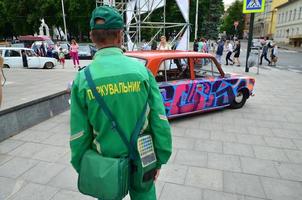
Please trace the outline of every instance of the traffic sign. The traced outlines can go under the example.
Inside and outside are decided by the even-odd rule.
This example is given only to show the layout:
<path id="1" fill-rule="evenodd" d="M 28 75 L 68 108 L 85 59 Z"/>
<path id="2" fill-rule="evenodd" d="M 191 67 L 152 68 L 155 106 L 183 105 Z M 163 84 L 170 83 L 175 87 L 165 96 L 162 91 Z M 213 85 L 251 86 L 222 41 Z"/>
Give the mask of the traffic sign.
<path id="1" fill-rule="evenodd" d="M 253 13 L 264 12 L 265 4 L 265 0 L 244 0 L 243 3 L 243 13 Z"/>

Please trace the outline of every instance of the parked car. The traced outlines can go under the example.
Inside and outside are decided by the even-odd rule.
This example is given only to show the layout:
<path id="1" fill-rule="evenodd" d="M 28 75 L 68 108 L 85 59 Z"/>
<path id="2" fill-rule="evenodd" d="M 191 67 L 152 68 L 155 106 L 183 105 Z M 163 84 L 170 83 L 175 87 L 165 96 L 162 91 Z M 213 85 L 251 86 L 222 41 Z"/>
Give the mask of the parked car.
<path id="1" fill-rule="evenodd" d="M 89 44 L 85 45 L 87 44 L 79 44 L 79 49 L 78 54 L 80 59 L 92 59 L 97 50 L 96 47 L 93 46 Z"/>
<path id="2" fill-rule="evenodd" d="M 56 59 L 55 58 L 43 57 L 39 57 L 32 49 L 26 48 L 3 47 L 2 47 L 0 49 L 0 54 L 4 59 L 4 67 L 9 68 L 22 68 L 23 66 L 23 62 L 21 54 L 21 51 L 24 50 L 27 56 L 28 66 L 28 68 L 43 68 L 50 69 L 54 67 L 57 63 Z"/>
<path id="3" fill-rule="evenodd" d="M 183 51 L 135 51 L 131 52 L 127 52 L 126 55 L 137 59 L 145 64 L 145 66 L 149 68 L 157 80 L 168 118 L 172 118 L 194 113 L 220 109 L 227 107 L 233 108 L 235 109 L 243 107 L 249 97 L 253 95 L 255 79 L 248 76 L 231 73 L 225 73 L 221 67 L 221 66 L 211 54 L 207 54 L 195 52 Z"/>

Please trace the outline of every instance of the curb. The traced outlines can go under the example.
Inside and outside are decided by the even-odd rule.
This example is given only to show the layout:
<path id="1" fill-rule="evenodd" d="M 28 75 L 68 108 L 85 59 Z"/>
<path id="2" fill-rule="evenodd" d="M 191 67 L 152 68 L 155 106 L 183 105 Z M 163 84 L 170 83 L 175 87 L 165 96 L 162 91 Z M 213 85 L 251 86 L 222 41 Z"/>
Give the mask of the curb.
<path id="1" fill-rule="evenodd" d="M 69 105 L 68 101 L 69 97 L 69 93 L 66 91 L 62 91 L 45 97 L 43 97 L 35 100 L 13 107 L 0 111 L 0 142 L 25 130 L 44 121 L 65 111 L 69 109 Z"/>

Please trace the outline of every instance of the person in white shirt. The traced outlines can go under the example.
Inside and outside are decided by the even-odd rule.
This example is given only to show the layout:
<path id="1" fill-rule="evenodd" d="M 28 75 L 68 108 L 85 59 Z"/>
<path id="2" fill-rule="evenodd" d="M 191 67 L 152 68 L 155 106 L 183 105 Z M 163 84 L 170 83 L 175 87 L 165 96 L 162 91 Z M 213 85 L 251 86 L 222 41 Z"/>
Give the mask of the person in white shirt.
<path id="1" fill-rule="evenodd" d="M 228 61 L 231 61 L 231 65 L 235 64 L 234 63 L 234 61 L 230 58 L 233 52 L 233 46 L 229 40 L 227 42 L 227 50 L 226 61 L 226 65 L 228 65 Z"/>
<path id="2" fill-rule="evenodd" d="M 157 49 L 158 50 L 171 50 L 171 48 L 169 44 L 166 40 L 166 37 L 165 36 L 161 36 L 160 39 L 160 43 Z"/>

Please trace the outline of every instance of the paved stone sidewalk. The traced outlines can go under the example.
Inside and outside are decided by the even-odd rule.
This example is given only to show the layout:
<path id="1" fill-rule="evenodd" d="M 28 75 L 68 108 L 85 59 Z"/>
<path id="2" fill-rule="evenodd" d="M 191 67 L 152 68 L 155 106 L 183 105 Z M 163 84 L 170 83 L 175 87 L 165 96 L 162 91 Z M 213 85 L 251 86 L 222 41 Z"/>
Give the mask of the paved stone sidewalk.
<path id="1" fill-rule="evenodd" d="M 260 70 L 260 75 L 255 75 L 255 68 L 249 74 L 256 77 L 256 96 L 248 100 L 244 108 L 237 110 L 229 109 L 178 119 L 171 122 L 173 133 L 173 154 L 168 164 L 162 168 L 161 175 L 157 184 L 157 193 L 160 200 L 261 200 L 265 199 L 282 200 L 302 200 L 302 194 L 302 92 L 302 83 L 300 74 L 268 68 Z M 0 199 L 19 200 L 84 200 L 92 198 L 81 195 L 76 189 L 77 175 L 69 164 L 70 154 L 68 143 L 69 137 L 69 111 L 27 130 L 5 141 L 0 144 Z M 243 71 L 243 68 L 227 67 L 224 68 L 231 71 Z"/>

